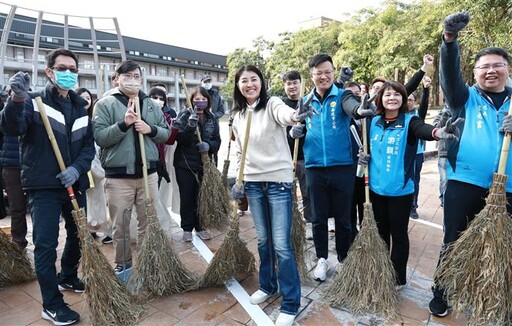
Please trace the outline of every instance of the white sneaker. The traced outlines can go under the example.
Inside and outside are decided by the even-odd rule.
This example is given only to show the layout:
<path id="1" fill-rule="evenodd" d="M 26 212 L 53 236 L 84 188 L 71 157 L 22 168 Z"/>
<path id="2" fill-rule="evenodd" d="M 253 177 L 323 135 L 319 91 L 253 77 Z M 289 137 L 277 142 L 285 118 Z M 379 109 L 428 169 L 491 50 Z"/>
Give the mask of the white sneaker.
<path id="1" fill-rule="evenodd" d="M 314 279 L 318 281 L 325 281 L 327 272 L 329 269 L 329 265 L 326 259 L 324 258 L 319 258 L 318 262 L 313 274 L 314 275 Z"/>
<path id="2" fill-rule="evenodd" d="M 260 290 L 255 291 L 250 297 L 250 303 L 254 305 L 256 305 L 265 302 L 269 297 L 270 299 L 271 295 L 264 292 Z"/>
<path id="3" fill-rule="evenodd" d="M 293 325 L 295 319 L 295 315 L 291 315 L 286 313 L 281 312 L 276 320 L 275 325 L 278 326 L 289 326 Z"/>

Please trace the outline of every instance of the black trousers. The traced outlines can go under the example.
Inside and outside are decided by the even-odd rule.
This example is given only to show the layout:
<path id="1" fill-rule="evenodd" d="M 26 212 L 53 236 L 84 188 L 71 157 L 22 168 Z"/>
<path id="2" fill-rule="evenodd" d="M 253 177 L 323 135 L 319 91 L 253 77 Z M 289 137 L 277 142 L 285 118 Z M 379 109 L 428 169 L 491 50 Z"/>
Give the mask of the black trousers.
<path id="1" fill-rule="evenodd" d="M 406 272 L 409 253 L 409 248 L 408 227 L 410 210 L 413 198 L 413 193 L 402 196 L 381 196 L 371 191 L 370 194 L 373 210 L 379 233 L 390 249 L 391 253 L 391 260 L 395 269 L 397 278 L 397 285 L 406 285 Z"/>
<path id="2" fill-rule="evenodd" d="M 190 231 L 194 230 L 198 231 L 202 231 L 197 211 L 198 207 L 197 204 L 200 184 L 202 178 L 202 174 L 198 173 L 195 174 L 188 169 L 182 168 L 176 168 L 176 180 L 179 186 L 180 200 L 180 206 L 181 226 L 184 231 Z"/>

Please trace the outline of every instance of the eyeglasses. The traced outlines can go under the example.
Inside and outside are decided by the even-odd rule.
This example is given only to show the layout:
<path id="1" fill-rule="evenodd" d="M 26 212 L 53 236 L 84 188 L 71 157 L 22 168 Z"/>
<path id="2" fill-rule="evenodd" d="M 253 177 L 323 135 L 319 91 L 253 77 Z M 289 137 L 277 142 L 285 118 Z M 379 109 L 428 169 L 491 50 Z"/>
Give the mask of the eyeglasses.
<path id="1" fill-rule="evenodd" d="M 492 69 L 495 70 L 501 70 L 507 67 L 508 65 L 508 63 L 502 62 L 498 63 L 490 64 L 486 64 L 479 66 L 478 66 L 474 68 L 480 70 L 484 71 L 488 71 Z"/>
<path id="2" fill-rule="evenodd" d="M 78 73 L 79 70 L 78 69 L 74 67 L 59 66 L 56 66 L 52 67 L 53 70 L 61 72 L 64 72 L 68 70 L 73 73 Z"/>
<path id="3" fill-rule="evenodd" d="M 139 80 L 141 79 L 141 75 L 135 74 L 136 75 L 128 74 L 120 74 L 120 77 L 126 80 L 135 79 L 135 80 Z"/>
<path id="4" fill-rule="evenodd" d="M 331 71 L 319 71 L 312 73 L 311 74 L 316 77 L 319 77 L 323 75 L 328 76 L 333 73 L 334 70 L 329 70 Z"/>

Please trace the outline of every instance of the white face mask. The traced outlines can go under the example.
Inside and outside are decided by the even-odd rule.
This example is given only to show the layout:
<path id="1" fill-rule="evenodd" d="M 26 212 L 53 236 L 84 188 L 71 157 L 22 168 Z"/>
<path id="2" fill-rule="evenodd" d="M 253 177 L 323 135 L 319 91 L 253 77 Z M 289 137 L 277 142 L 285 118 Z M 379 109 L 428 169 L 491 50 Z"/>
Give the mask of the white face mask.
<path id="1" fill-rule="evenodd" d="M 126 90 L 127 91 L 133 93 L 137 93 L 141 86 L 141 82 L 136 80 L 132 78 L 133 79 L 127 80 L 122 82 L 120 86 Z"/>
<path id="2" fill-rule="evenodd" d="M 158 105 L 159 108 L 162 109 L 164 105 L 164 101 L 159 99 L 154 99 L 154 100 Z"/>
<path id="3" fill-rule="evenodd" d="M 206 90 L 210 90 L 212 87 L 212 83 L 202 83 L 202 87 L 206 89 Z"/>

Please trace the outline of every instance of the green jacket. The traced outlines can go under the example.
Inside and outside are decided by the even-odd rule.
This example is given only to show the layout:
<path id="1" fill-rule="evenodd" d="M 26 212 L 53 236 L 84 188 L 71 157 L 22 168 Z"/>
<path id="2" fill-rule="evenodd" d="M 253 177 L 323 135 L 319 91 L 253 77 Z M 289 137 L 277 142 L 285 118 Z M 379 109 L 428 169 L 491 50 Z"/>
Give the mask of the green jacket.
<path id="1" fill-rule="evenodd" d="M 127 106 L 128 98 L 118 90 L 114 90 L 110 95 L 100 99 L 95 105 L 92 122 L 95 141 L 100 147 L 99 157 L 106 177 L 131 178 L 142 177 L 142 166 L 138 134 L 132 126 L 127 127 L 124 121 Z M 145 153 L 149 173 L 156 172 L 157 163 L 159 157 L 156 143 L 165 143 L 170 136 L 170 130 L 162 112 L 153 100 L 139 90 L 139 97 L 141 105 L 141 117 L 152 129 L 151 133 L 144 135 Z"/>

